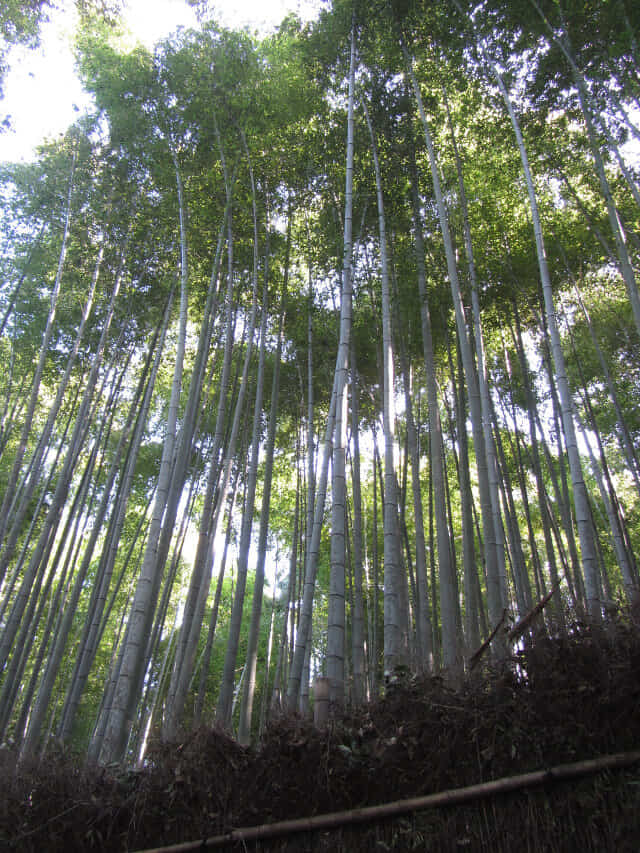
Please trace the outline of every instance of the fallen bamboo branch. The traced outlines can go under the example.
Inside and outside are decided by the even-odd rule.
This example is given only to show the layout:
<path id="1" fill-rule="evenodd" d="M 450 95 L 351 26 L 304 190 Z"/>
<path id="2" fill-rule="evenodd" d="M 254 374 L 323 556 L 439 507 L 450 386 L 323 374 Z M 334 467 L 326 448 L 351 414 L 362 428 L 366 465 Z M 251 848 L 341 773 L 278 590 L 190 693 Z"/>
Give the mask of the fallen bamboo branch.
<path id="1" fill-rule="evenodd" d="M 509 641 L 513 642 L 521 636 L 521 635 L 535 618 L 544 608 L 551 599 L 559 586 L 559 581 L 552 588 L 525 616 L 521 618 L 508 634 Z"/>
<path id="2" fill-rule="evenodd" d="M 559 765 L 546 769 L 494 780 L 462 788 L 452 789 L 429 795 L 366 807 L 262 825 L 235 829 L 224 834 L 201 840 L 148 849 L 137 853 L 182 853 L 219 847 L 237 842 L 244 842 L 284 836 L 302 832 L 314 832 L 396 817 L 417 811 L 445 806 L 449 806 L 524 788 L 542 785 L 549 782 L 571 779 L 610 769 L 627 767 L 640 761 L 640 750 L 630 752 L 612 754 L 589 760 Z"/>
<path id="3" fill-rule="evenodd" d="M 509 631 L 508 636 L 509 641 L 513 642 L 519 638 L 549 602 L 558 588 L 559 584 L 558 582 L 525 616 L 521 618 L 515 626 Z M 505 609 L 500 620 L 489 636 L 469 659 L 469 670 L 474 669 L 482 655 L 490 645 L 498 631 L 504 623 L 507 613 Z"/>

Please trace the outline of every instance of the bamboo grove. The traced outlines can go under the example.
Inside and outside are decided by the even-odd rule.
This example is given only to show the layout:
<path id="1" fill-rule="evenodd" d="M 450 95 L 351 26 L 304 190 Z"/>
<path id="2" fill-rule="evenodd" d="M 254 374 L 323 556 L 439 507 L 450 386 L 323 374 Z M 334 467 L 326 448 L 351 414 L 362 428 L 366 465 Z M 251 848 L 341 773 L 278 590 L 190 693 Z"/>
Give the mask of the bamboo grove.
<path id="1" fill-rule="evenodd" d="M 197 32 L 181 30 L 151 51 L 121 48 L 116 25 L 86 16 L 77 36 L 78 64 L 96 106 L 29 164 L 2 166 L 2 237 L 0 421 L 0 732 L 28 758 L 63 743 L 104 764 L 140 761 L 150 737 L 174 738 L 189 727 L 217 722 L 248 743 L 275 713 L 309 710 L 314 676 L 327 676 L 334 710 L 378 696 L 391 679 L 426 670 L 456 683 L 488 637 L 496 660 L 511 655 L 512 627 L 550 594 L 534 630 L 561 634 L 578 620 L 598 622 L 637 604 L 640 533 L 640 303 L 637 284 L 640 267 L 640 8 L 628 0 L 480 0 L 336 2 L 309 25 L 290 15 L 274 35 L 258 38 L 205 21 Z"/>

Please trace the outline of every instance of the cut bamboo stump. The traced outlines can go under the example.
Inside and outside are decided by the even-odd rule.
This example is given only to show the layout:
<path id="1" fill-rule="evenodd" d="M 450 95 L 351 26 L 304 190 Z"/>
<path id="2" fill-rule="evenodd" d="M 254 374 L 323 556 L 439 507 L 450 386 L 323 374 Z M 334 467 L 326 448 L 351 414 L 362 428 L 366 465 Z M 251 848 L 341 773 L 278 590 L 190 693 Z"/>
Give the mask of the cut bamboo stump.
<path id="1" fill-rule="evenodd" d="M 328 677 L 320 676 L 315 678 L 314 683 L 314 724 L 318 727 L 322 727 L 327 723 L 329 715 L 329 704 L 330 682 Z"/>

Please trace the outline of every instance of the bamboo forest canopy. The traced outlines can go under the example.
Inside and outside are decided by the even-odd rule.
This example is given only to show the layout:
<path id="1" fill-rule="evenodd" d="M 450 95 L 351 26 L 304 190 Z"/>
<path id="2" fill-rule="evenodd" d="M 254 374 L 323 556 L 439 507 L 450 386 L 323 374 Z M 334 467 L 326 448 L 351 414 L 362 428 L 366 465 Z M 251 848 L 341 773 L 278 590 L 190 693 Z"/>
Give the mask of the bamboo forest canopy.
<path id="1" fill-rule="evenodd" d="M 96 105 L 30 163 L 1 166 L 2 238 L 0 312 L 0 733 L 27 758 L 61 740 L 102 764 L 142 759 L 149 738 L 216 721 L 248 744 L 280 710 L 308 712 L 316 676 L 327 676 L 331 709 L 363 704 L 409 673 L 434 672 L 455 685 L 482 655 L 501 661 L 533 633 L 565 634 L 577 620 L 599 623 L 637 603 L 640 536 L 640 77 L 640 7 L 629 0 L 335 2 L 308 24 L 290 14 L 270 36 L 226 29 L 203 13 L 199 30 L 180 30 L 151 50 L 123 48 L 116 22 L 86 6 L 76 37 L 78 69 Z"/>

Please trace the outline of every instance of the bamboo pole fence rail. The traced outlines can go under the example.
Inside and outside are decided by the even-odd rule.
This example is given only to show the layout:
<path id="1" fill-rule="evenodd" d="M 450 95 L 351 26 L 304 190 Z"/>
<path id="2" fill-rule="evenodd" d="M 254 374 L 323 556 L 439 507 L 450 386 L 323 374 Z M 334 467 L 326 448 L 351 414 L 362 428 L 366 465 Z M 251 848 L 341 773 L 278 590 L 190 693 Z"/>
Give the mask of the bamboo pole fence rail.
<path id="1" fill-rule="evenodd" d="M 185 842 L 163 847 L 150 848 L 136 853 L 188 853 L 192 851 L 218 848 L 235 843 L 289 836 L 296 833 L 326 831 L 350 825 L 370 822 L 397 817 L 414 812 L 460 804 L 506 792 L 584 776 L 604 771 L 628 767 L 640 761 L 640 750 L 611 754 L 597 758 L 559 765 L 545 769 L 493 780 L 461 788 L 451 789 L 428 795 L 371 806 L 254 826 L 234 829 L 223 834 L 191 842 Z"/>

